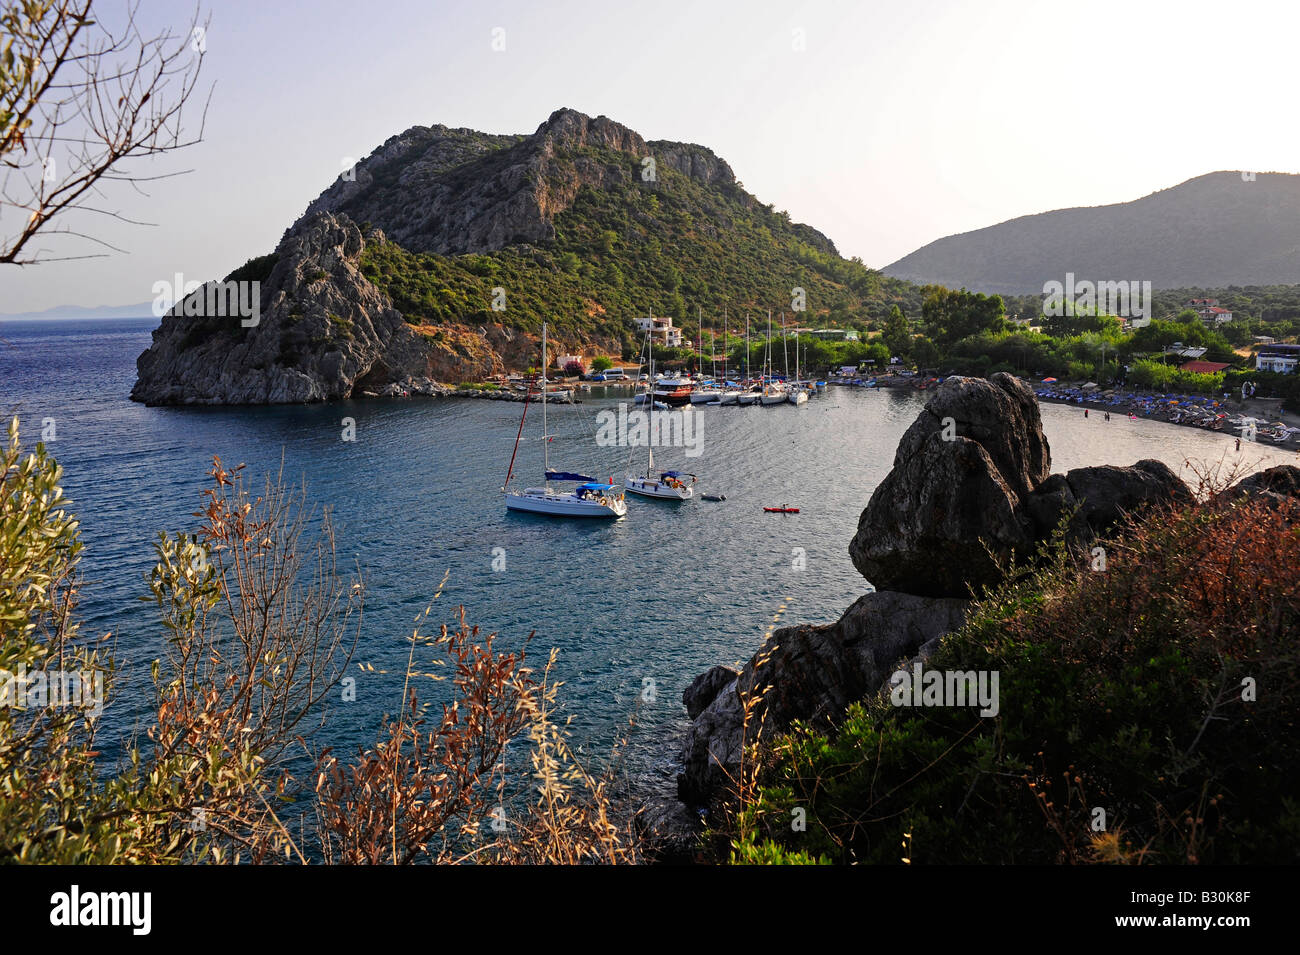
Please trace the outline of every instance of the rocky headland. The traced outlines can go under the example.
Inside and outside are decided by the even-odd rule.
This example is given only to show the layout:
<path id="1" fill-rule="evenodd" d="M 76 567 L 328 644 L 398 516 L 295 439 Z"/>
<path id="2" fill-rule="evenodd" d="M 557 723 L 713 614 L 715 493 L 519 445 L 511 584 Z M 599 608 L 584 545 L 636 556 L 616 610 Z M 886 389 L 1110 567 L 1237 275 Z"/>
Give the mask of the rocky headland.
<path id="1" fill-rule="evenodd" d="M 190 307 L 214 282 L 171 307 L 139 360 L 132 399 L 149 404 L 241 404 L 300 403 L 375 396 L 446 394 L 448 386 L 475 382 L 538 365 L 541 321 L 549 320 L 551 354 L 614 355 L 636 349 L 635 317 L 667 303 L 692 269 L 716 284 L 770 298 L 790 295 L 786 273 L 804 272 L 809 292 L 828 300 L 845 292 L 842 282 L 805 274 L 809 250 L 826 257 L 828 270 L 868 281 L 866 269 L 840 259 L 827 237 L 762 205 L 738 184 L 729 165 L 702 145 L 647 140 L 614 121 L 560 108 L 529 135 L 500 136 L 442 126 L 416 127 L 390 139 L 314 199 L 273 250 L 229 274 L 223 283 L 257 283 L 256 320 Z"/>

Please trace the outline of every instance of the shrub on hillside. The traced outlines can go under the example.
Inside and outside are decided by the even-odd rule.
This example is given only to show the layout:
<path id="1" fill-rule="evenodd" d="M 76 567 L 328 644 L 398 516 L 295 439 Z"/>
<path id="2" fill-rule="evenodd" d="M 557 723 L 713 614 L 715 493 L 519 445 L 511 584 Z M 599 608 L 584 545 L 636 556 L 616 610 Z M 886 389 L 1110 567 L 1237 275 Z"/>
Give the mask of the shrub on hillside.
<path id="1" fill-rule="evenodd" d="M 886 695 L 855 704 L 832 733 L 799 726 L 772 746 L 760 778 L 761 795 L 739 810 L 731 825 L 734 859 L 790 854 L 842 862 L 1029 863 L 1145 862 L 1164 863 L 1294 863 L 1300 860 L 1300 743 L 1294 731 L 1300 699 L 1300 503 L 1248 499 L 1207 501 L 1133 526 L 1105 545 L 1105 571 L 1095 571 L 1093 558 L 1076 561 L 1058 543 L 1043 569 L 1010 583 L 977 605 L 964 627 L 944 640 L 925 668 L 1000 673 L 998 716 L 982 719 L 975 708 L 895 708 Z M 791 831 L 792 812 L 806 811 L 806 831 Z"/>

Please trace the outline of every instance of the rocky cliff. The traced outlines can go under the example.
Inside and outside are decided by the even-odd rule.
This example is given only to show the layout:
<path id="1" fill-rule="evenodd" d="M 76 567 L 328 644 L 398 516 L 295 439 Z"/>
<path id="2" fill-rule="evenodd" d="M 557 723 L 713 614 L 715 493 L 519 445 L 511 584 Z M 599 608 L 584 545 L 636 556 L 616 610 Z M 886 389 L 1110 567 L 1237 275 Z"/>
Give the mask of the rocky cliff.
<path id="1" fill-rule="evenodd" d="M 342 177 L 309 206 L 303 220 L 318 212 L 342 213 L 359 223 L 369 223 L 382 229 L 391 240 L 412 251 L 448 254 L 495 251 L 519 243 L 540 243 L 555 239 L 555 217 L 568 208 L 584 186 L 601 190 L 628 183 L 645 160 L 653 158 L 656 178 L 661 170 L 679 173 L 707 187 L 735 185 L 731 168 L 705 147 L 689 144 L 645 141 L 639 134 L 603 116 L 592 118 L 569 108 L 555 111 L 532 136 L 496 136 L 441 126 L 417 127 L 391 139 L 356 167 L 354 182 Z M 609 163 L 610 153 L 632 158 L 635 166 Z"/>
<path id="2" fill-rule="evenodd" d="M 306 402 L 379 394 L 437 393 L 443 386 L 537 365 L 540 323 L 549 321 L 555 354 L 636 354 L 634 319 L 650 310 L 684 319 L 700 304 L 711 313 L 743 293 L 765 302 L 787 300 L 797 284 L 824 309 L 858 306 L 877 278 L 860 264 L 841 260 L 827 237 L 759 203 L 739 186 L 729 165 L 702 145 L 649 140 L 609 119 L 558 109 L 531 135 L 493 135 L 441 126 L 416 127 L 392 138 L 331 185 L 284 234 L 275 251 L 233 272 L 227 281 L 261 282 L 256 324 L 181 304 L 163 319 L 139 365 L 132 398 L 149 403 L 245 403 Z M 681 294 L 693 290 L 689 310 Z"/>

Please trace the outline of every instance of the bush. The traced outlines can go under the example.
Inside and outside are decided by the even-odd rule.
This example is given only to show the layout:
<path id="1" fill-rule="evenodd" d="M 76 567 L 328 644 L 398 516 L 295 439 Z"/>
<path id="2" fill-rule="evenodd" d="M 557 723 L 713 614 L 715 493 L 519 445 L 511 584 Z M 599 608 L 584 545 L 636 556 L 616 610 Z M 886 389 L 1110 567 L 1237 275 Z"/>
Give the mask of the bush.
<path id="1" fill-rule="evenodd" d="M 290 751 L 310 745 L 324 699 L 337 693 L 358 633 L 362 583 L 337 577 L 329 515 L 312 513 L 303 497 L 270 480 L 256 498 L 215 458 L 196 534 L 159 535 L 149 588 L 164 635 L 160 657 L 152 662 L 153 708 L 122 744 L 124 757 L 116 770 L 102 765 L 95 737 L 100 712 L 88 705 L 60 706 L 25 693 L 19 705 L 0 705 L 0 861 L 72 864 L 305 861 L 391 863 L 480 860 L 513 863 L 636 862 L 640 854 L 631 830 L 614 821 L 607 774 L 592 776 L 580 763 L 554 719 L 557 686 L 549 675 L 554 657 L 536 674 L 524 665 L 523 651 L 502 652 L 463 619 L 432 636 L 414 632 L 399 715 L 385 719 L 375 744 L 345 759 L 317 749 L 312 789 L 292 777 Z M 24 459 L 15 418 L 0 465 L 0 669 L 59 681 L 59 673 L 89 674 L 77 687 L 96 687 L 92 701 L 102 705 L 115 668 L 112 659 L 78 633 L 75 613 L 80 539 L 59 485 L 62 471 L 40 445 Z M 507 831 L 481 829 L 507 797 L 499 755 L 519 735 L 531 741 L 536 787 L 516 796 Z M 453 691 L 440 719 L 432 719 L 413 687 L 429 675 L 429 663 L 414 661 L 417 647 L 442 657 Z M 309 802 L 283 821 L 277 814 L 294 799 Z"/>
<path id="2" fill-rule="evenodd" d="M 798 726 L 773 746 L 760 778 L 761 796 L 746 810 L 757 833 L 736 841 L 735 859 L 791 852 L 843 862 L 985 863 L 1134 862 L 1225 864 L 1300 862 L 1300 741 L 1293 728 L 1300 697 L 1300 599 L 1295 584 L 1300 563 L 1300 503 L 1249 500 L 1204 502 L 1136 525 L 1105 545 L 1105 573 L 1072 559 L 1058 541 L 1042 570 L 1006 585 L 976 606 L 963 629 L 945 638 L 926 669 L 999 672 L 1000 713 L 982 719 L 973 708 L 894 708 L 885 695 L 853 705 L 833 733 Z M 791 833 L 789 822 L 794 807 L 807 809 L 807 832 Z"/>

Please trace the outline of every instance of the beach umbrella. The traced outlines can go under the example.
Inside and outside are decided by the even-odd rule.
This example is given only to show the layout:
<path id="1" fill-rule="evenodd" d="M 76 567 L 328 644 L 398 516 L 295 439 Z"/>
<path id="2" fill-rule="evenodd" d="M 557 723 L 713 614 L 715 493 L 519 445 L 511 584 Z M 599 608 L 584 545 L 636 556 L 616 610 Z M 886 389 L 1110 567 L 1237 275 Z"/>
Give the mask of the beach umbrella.
<path id="1" fill-rule="evenodd" d="M 1058 381 L 1058 379 L 1054 377 L 1047 377 L 1042 380 L 1042 383 L 1054 383 Z"/>

